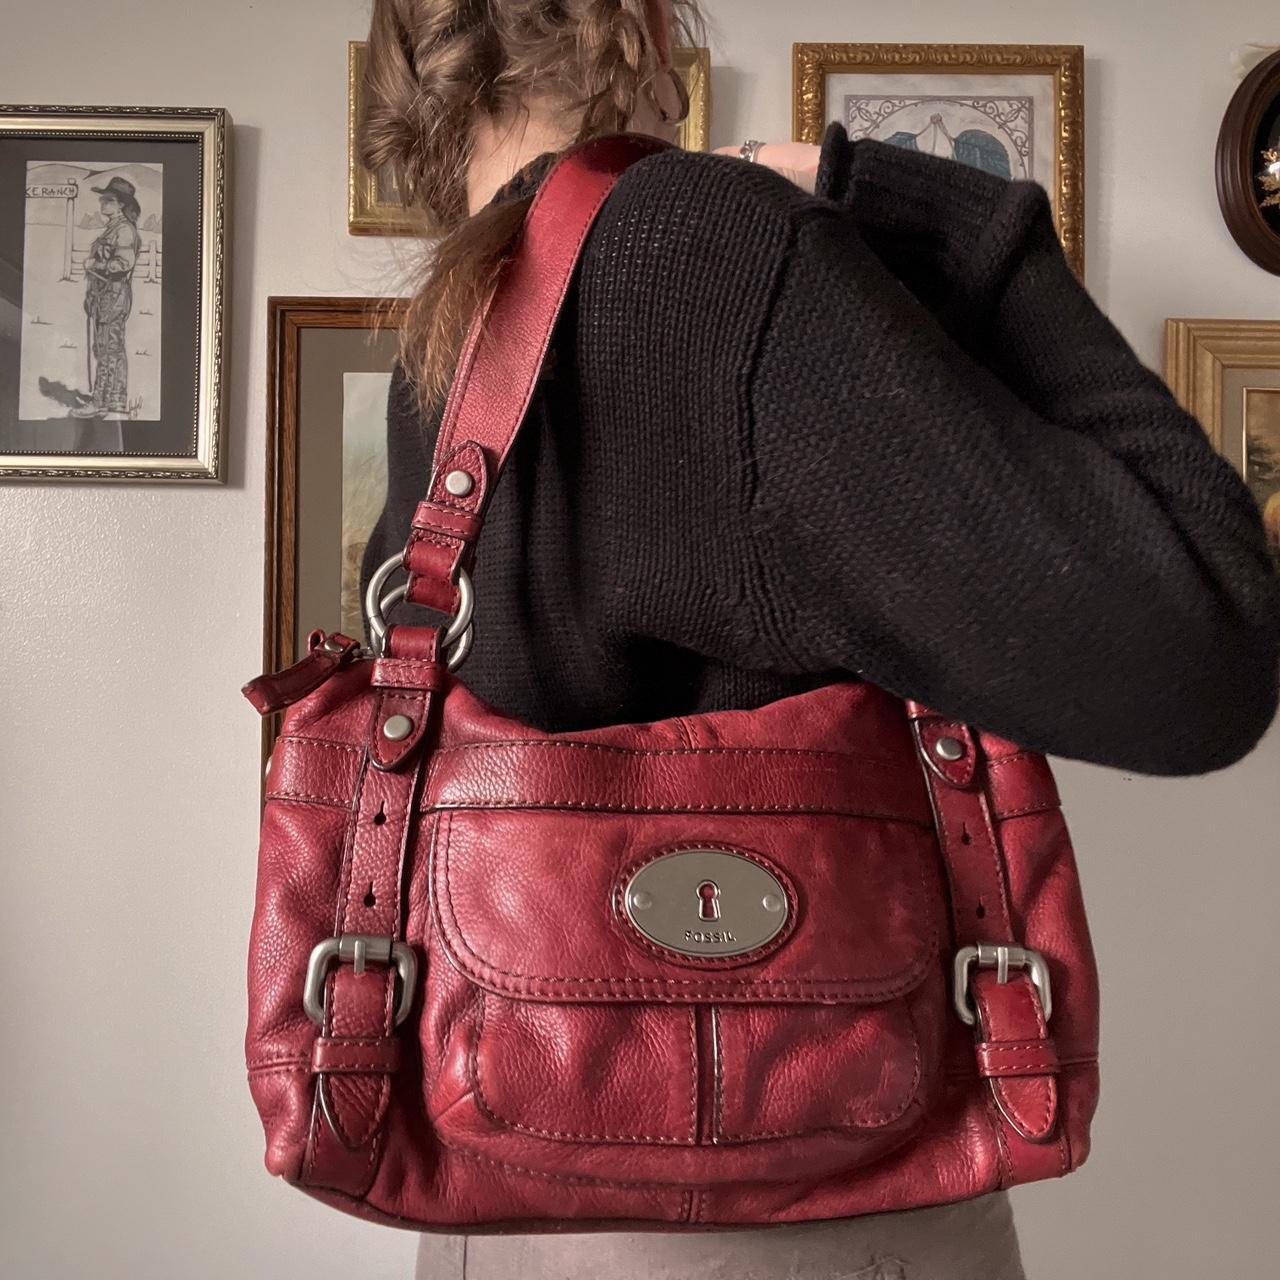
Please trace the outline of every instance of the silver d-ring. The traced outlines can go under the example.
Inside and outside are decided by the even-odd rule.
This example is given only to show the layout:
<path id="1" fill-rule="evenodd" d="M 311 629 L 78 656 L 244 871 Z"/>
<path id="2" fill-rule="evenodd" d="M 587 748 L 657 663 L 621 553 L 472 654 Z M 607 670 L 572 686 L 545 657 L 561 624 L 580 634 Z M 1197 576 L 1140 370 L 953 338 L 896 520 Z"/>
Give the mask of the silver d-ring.
<path id="1" fill-rule="evenodd" d="M 366 590 L 364 605 L 374 652 L 379 655 L 383 653 L 389 628 L 385 614 L 407 595 L 407 583 L 399 585 L 383 596 L 382 589 L 390 575 L 403 562 L 399 553 L 384 561 L 372 576 Z M 459 608 L 445 632 L 442 642 L 449 670 L 456 670 L 468 655 L 474 638 L 473 620 L 475 601 L 474 589 L 469 575 L 460 568 L 458 574 Z"/>

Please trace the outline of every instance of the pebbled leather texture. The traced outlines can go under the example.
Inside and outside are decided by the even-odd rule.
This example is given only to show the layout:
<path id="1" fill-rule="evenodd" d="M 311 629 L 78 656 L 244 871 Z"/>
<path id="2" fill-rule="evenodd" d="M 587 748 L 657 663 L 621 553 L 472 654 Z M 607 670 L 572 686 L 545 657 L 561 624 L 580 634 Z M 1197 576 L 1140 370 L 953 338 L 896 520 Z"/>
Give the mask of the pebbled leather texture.
<path id="1" fill-rule="evenodd" d="M 298 666 L 245 687 L 261 711 L 287 708 L 268 774 L 249 962 L 248 1075 L 267 1136 L 266 1167 L 324 1202 L 372 1220 L 424 1229 L 537 1231 L 797 1222 L 941 1204 L 1068 1172 L 1086 1159 L 1097 1096 L 1098 987 L 1075 862 L 1051 772 L 1042 757 L 863 682 L 839 683 L 762 707 L 550 736 L 484 706 L 442 663 L 440 630 L 392 626 L 381 658 L 318 634 Z M 624 136 L 572 150 L 545 181 L 504 289 L 465 347 L 431 485 L 406 554 L 413 597 L 446 609 L 519 424 L 582 238 L 617 173 L 659 143 Z M 766 870 L 786 903 L 786 927 L 740 955 L 685 954 L 653 943 L 628 917 L 629 877 L 662 856 L 701 849 L 729 851 Z M 1025 972 L 972 971 L 973 1030 L 952 1009 L 951 968 L 958 948 L 981 945 L 1030 948 L 1046 960 L 1053 992 L 1050 1019 Z M 338 936 L 359 947 L 324 974 L 321 1025 L 307 1017 L 302 998 L 312 949 Z M 407 992 L 389 959 L 391 942 L 409 948 L 417 967 Z M 459 499 L 442 486 L 449 469 L 469 470 L 475 486 Z"/>
<path id="2" fill-rule="evenodd" d="M 498 714 L 439 669 L 423 682 L 436 702 L 425 746 L 398 772 L 371 766 L 369 737 L 379 697 L 372 659 L 353 662 L 288 712 L 269 775 L 249 973 L 248 1073 L 268 1136 L 268 1167 L 329 1202 L 365 1216 L 427 1228 L 504 1229 L 785 1222 L 937 1204 L 1068 1171 L 1084 1161 L 1097 1093 L 1097 985 L 1072 850 L 1043 758 L 974 731 L 964 785 L 931 789 L 918 712 L 869 683 L 838 684 L 761 708 L 548 737 Z M 751 851 L 764 860 L 794 897 L 795 927 L 780 945 L 749 956 L 700 961 L 646 947 L 619 913 L 619 885 L 641 860 L 682 845 Z M 409 1020 L 391 1027 L 397 985 L 384 966 L 335 969 L 326 1029 L 309 1022 L 300 1005 L 309 950 L 338 931 L 394 934 L 411 945 L 420 961 Z M 980 1027 L 965 1028 L 950 1006 L 950 964 L 956 946 L 996 939 L 1034 948 L 1048 960 L 1055 1004 L 1047 1027 L 1027 977 L 975 974 Z M 950 890 L 974 850 L 1006 898 L 1011 938 Z M 975 812 L 988 815 L 990 843 L 975 839 Z"/>

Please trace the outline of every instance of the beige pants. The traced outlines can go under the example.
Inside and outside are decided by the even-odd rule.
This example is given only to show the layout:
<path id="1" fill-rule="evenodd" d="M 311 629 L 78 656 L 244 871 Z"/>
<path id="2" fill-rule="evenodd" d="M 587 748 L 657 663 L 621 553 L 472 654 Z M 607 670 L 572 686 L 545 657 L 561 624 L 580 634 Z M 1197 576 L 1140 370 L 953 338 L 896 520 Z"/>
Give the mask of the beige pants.
<path id="1" fill-rule="evenodd" d="M 1025 1280 L 1010 1205 L 1002 1193 L 955 1205 L 820 1224 L 712 1233 L 614 1233 L 532 1236 L 422 1236 L 415 1280 L 895 1280 Z"/>

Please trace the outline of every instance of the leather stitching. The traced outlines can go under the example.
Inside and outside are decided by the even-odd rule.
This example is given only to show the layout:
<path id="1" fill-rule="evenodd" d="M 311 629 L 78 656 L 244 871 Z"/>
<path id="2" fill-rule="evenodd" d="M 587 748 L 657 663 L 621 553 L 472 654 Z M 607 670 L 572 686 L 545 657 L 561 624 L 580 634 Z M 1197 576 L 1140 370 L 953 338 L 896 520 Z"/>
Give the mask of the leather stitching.
<path id="1" fill-rule="evenodd" d="M 718 1007 L 711 1005 L 711 1023 L 713 1039 L 715 1074 L 712 1125 L 712 1135 L 713 1141 L 723 1137 L 723 1050 L 720 1029 Z"/>
<path id="2" fill-rule="evenodd" d="M 690 1143 L 696 1144 L 698 1132 L 698 1093 L 699 1065 L 697 1035 L 697 1013 L 696 1006 L 689 1006 L 691 1079 L 690 1094 Z"/>
<path id="3" fill-rule="evenodd" d="M 560 809 L 591 812 L 644 813 L 795 813 L 829 815 L 837 817 L 858 818 L 894 823 L 924 830 L 929 828 L 923 821 L 897 814 L 874 811 L 864 807 L 853 809 L 838 809 L 828 805 L 815 806 L 811 805 L 691 804 L 643 806 L 605 803 L 568 798 L 542 797 L 535 800 L 526 796 L 496 797 L 485 794 L 462 798 L 448 804 L 431 803 L 429 799 L 423 804 L 423 811 L 437 810 L 444 811 L 479 808 L 494 809 Z"/>
<path id="4" fill-rule="evenodd" d="M 1041 1140 L 1049 1134 L 1057 1099 L 1056 1085 L 1051 1073 L 1042 1070 L 1033 1074 L 1044 1079 L 1044 1087 L 1037 1092 L 1044 1104 L 1044 1112 L 1040 1119 L 1028 1118 L 1025 1112 L 1012 1098 L 998 1076 L 988 1078 L 992 1092 L 998 1095 L 1001 1107 L 1021 1137 L 1029 1141 Z M 1042 1037 L 1048 1042 L 1047 1029 L 1038 1000 L 1030 994 L 1029 980 L 1018 975 L 1013 989 L 1028 1003 Z M 990 1027 L 991 1023 L 989 1002 L 976 985 L 973 994 L 981 1009 L 985 1027 Z"/>
<path id="5" fill-rule="evenodd" d="M 584 1185 L 622 1190 L 640 1190 L 656 1193 L 670 1192 L 674 1189 L 668 1183 L 639 1181 L 628 1182 L 598 1178 L 586 1175 L 557 1174 L 534 1169 L 481 1154 L 437 1135 L 437 1140 L 448 1150 L 459 1157 L 478 1162 L 509 1173 L 522 1174 L 550 1181 L 575 1185 Z"/>
<path id="6" fill-rule="evenodd" d="M 799 757 L 836 761 L 855 761 L 862 764 L 895 770 L 902 769 L 902 762 L 884 757 L 865 756 L 858 753 L 799 748 L 695 747 L 671 748 L 629 748 L 603 744 L 541 739 L 509 739 L 460 744 L 441 749 L 435 754 L 441 759 L 457 753 L 515 747 L 524 748 L 589 751 L 634 757 L 698 756 Z"/>
<path id="7" fill-rule="evenodd" d="M 719 985 L 729 994 L 724 996 L 710 978 L 648 978 L 628 979 L 522 975 L 489 964 L 475 952 L 462 932 L 452 905 L 448 866 L 450 823 L 441 846 L 440 867 L 441 892 L 437 897 L 437 910 L 445 938 L 486 976 L 485 981 L 501 991 L 553 999 L 558 993 L 546 987 L 550 983 L 611 989 L 598 992 L 580 992 L 575 1000 L 607 1000 L 616 998 L 612 989 L 644 991 L 652 987 L 680 989 L 697 986 L 706 1000 L 725 999 L 745 1002 L 775 1000 L 789 987 L 797 1000 L 842 999 L 857 1002 L 900 995 L 915 986 L 934 959 L 937 940 L 936 928 L 920 961 L 896 984 L 881 989 L 867 990 L 861 985 L 851 987 L 847 978 L 818 977 L 773 979 L 756 977 L 748 980 L 726 980 Z M 767 987 L 775 990 L 756 994 L 742 989 L 749 984 L 750 988 Z M 879 974 L 868 981 L 883 980 Z"/>
<path id="8" fill-rule="evenodd" d="M 696 1131 L 691 1139 L 652 1134 L 576 1132 L 547 1129 L 523 1123 L 498 1112 L 484 1093 L 480 1070 L 479 1048 L 484 1036 L 489 996 L 482 991 L 477 1029 L 472 1041 L 469 1069 L 477 1107 L 490 1123 L 538 1137 L 560 1141 L 585 1141 L 620 1142 L 648 1145 L 670 1145 L 683 1146 L 696 1145 Z M 695 1041 L 693 1049 L 695 1092 L 695 1125 L 696 1121 L 696 1070 L 697 1058 Z"/>
<path id="9" fill-rule="evenodd" d="M 351 800 L 336 796 L 314 794 L 309 792 L 282 789 L 267 791 L 268 800 L 281 800 L 310 802 L 342 811 L 351 809 Z"/>
<path id="10" fill-rule="evenodd" d="M 315 738 L 294 734 L 283 734 L 278 736 L 277 743 L 296 743 L 346 752 L 360 755 L 364 755 L 364 748 L 327 739 Z"/>
<path id="11" fill-rule="evenodd" d="M 728 1140 L 767 1140 L 810 1137 L 824 1133 L 850 1130 L 872 1132 L 887 1127 L 903 1117 L 917 1098 L 922 1076 L 922 1064 L 918 1031 L 911 1001 L 901 1001 L 904 1010 L 913 1053 L 913 1073 L 911 1082 L 905 1091 L 903 1101 L 895 1107 L 876 1112 L 864 1107 L 857 1114 L 855 1118 L 842 1123 L 814 1126 L 800 1130 L 747 1130 L 723 1135 Z M 855 1018 L 865 1017 L 864 1013 L 860 1011 L 853 1014 Z"/>

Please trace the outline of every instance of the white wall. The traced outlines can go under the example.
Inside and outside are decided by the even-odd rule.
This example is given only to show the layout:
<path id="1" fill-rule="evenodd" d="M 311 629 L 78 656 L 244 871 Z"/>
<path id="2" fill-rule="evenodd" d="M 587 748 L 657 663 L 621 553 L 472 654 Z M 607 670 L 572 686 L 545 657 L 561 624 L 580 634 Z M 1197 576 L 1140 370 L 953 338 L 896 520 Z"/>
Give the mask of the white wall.
<path id="1" fill-rule="evenodd" d="M 261 1168 L 261 1133 L 242 1077 L 243 969 L 255 863 L 258 724 L 237 690 L 260 666 L 266 296 L 394 291 L 401 270 L 388 243 L 345 234 L 345 42 L 364 33 L 361 0 L 112 0 L 6 1 L 0 39 L 0 98 L 13 102 L 225 104 L 235 118 L 229 486 L 216 488 L 13 485 L 0 490 L 0 564 L 4 564 L 0 839 L 0 1016 L 5 1052 L 0 1108 L 0 1274 L 7 1278 L 297 1276 L 317 1280 L 411 1273 L 414 1238 L 345 1218 L 270 1180 Z M 1104 1096 L 1093 1163 L 1077 1177 L 1017 1194 L 1032 1278 L 1260 1276 L 1272 1256 L 1280 1119 L 1271 1088 L 1280 1047 L 1271 928 L 1280 890 L 1280 732 L 1229 774 L 1186 783 L 1139 780 L 1075 765 L 1061 768 L 1105 976 Z M 1278 317 L 1280 288 L 1235 249 L 1217 215 L 1211 164 L 1217 125 L 1232 89 L 1228 52 L 1242 41 L 1280 41 L 1273 5 L 1262 0 L 1169 0 L 1157 6 L 1098 0 L 853 5 L 846 0 L 709 0 L 716 19 L 714 144 L 789 136 L 792 40 L 1083 42 L 1088 61 L 1088 283 L 1149 363 L 1156 364 L 1166 315 Z"/>

